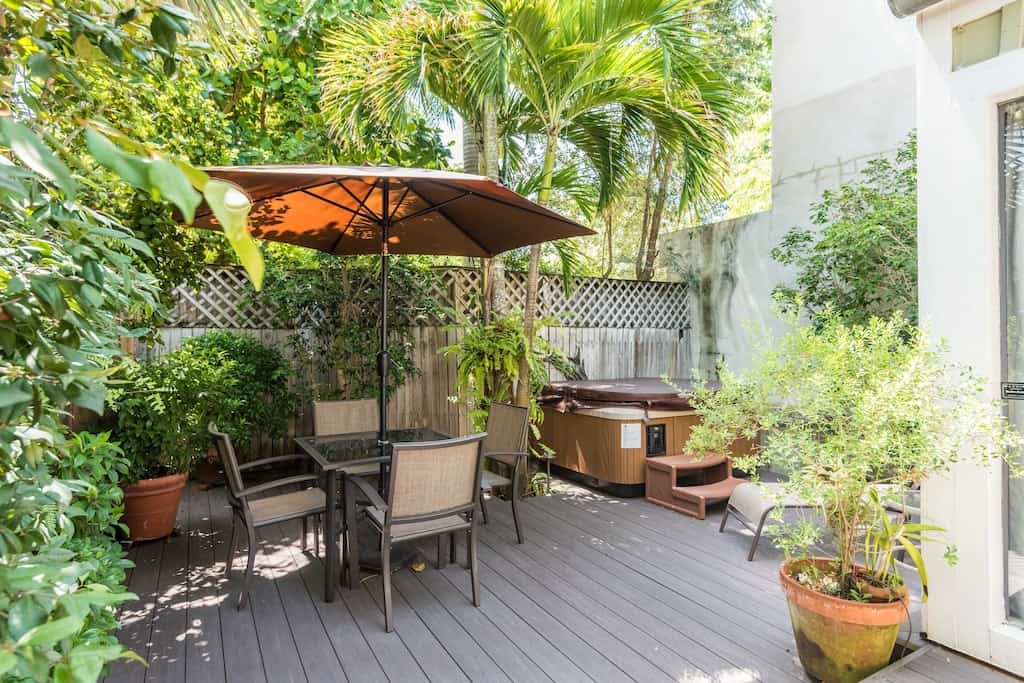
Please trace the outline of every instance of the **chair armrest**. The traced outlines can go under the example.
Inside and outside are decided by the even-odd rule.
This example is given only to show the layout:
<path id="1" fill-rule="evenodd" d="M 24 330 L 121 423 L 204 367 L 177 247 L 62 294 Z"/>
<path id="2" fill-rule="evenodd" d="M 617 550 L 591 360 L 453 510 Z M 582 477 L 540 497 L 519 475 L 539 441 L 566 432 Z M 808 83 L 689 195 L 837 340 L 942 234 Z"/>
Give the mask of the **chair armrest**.
<path id="1" fill-rule="evenodd" d="M 239 465 L 239 471 L 245 471 L 257 467 L 296 460 L 306 460 L 310 457 L 303 453 L 296 453 L 287 455 L 271 457 L 261 459 L 244 463 Z"/>
<path id="2" fill-rule="evenodd" d="M 317 481 L 320 477 L 315 474 L 306 474 L 293 476 L 275 480 L 244 489 L 238 493 L 236 497 L 243 498 L 277 488 L 309 481 Z"/>
<path id="3" fill-rule="evenodd" d="M 361 493 L 365 495 L 373 507 L 375 507 L 382 511 L 387 510 L 388 506 L 380 495 L 375 487 L 361 477 L 353 475 L 349 475 L 345 477 L 346 488 L 350 484 L 359 489 Z"/>

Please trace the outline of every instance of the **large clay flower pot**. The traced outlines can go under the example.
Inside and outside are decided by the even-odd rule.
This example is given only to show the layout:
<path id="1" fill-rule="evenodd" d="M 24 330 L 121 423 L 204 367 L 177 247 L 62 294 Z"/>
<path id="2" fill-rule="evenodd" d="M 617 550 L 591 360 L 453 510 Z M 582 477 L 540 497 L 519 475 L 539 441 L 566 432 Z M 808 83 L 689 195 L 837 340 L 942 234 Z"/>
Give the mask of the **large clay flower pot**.
<path id="1" fill-rule="evenodd" d="M 812 564 L 826 570 L 835 560 L 826 558 L 787 561 L 780 569 L 780 580 L 787 599 L 799 656 L 802 664 L 809 674 L 826 683 L 845 683 L 858 681 L 889 665 L 900 624 L 907 615 L 908 597 L 904 590 L 901 600 L 890 602 L 857 602 L 829 596 L 800 584 L 790 576 L 798 572 L 801 565 Z"/>
<path id="2" fill-rule="evenodd" d="M 124 486 L 125 511 L 121 521 L 129 527 L 129 538 L 133 541 L 147 541 L 166 537 L 173 531 L 182 493 L 188 478 L 187 473 L 142 480 L 134 484 Z"/>

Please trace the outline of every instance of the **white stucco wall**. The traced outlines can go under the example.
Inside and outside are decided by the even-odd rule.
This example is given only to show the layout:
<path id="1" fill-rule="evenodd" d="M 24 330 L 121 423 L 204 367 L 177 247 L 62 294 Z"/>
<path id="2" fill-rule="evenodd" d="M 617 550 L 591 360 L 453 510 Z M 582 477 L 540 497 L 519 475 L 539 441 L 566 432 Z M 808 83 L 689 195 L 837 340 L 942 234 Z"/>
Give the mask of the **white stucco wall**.
<path id="1" fill-rule="evenodd" d="M 997 399 L 1001 370 L 1001 324 L 999 198 L 999 137 L 998 104 L 1024 95 L 1024 50 L 1017 50 L 952 73 L 952 28 L 995 10 L 1004 3 L 997 0 L 962 0 L 936 6 L 917 18 L 920 35 L 917 45 L 917 97 L 919 146 L 919 287 L 921 323 L 949 344 L 951 358 L 989 379 L 988 396 Z M 922 511 L 925 520 L 942 526 L 959 549 L 960 563 L 951 568 L 942 561 L 942 546 L 927 543 L 924 548 L 931 584 L 931 598 L 925 609 L 925 629 L 931 639 L 1024 675 L 1024 630 L 1004 623 L 1004 477 L 1001 468 L 959 465 L 949 477 L 928 479 L 923 486 Z"/>
<path id="2" fill-rule="evenodd" d="M 715 311 L 715 320 L 695 320 L 693 358 L 704 358 L 700 370 L 709 372 L 717 354 L 725 357 L 732 367 L 746 367 L 750 361 L 753 329 L 782 330 L 781 322 L 772 314 L 771 288 L 793 276 L 768 255 L 789 227 L 808 224 L 809 207 L 824 191 L 856 176 L 869 158 L 893 151 L 914 127 L 913 27 L 894 20 L 883 0 L 776 0 L 774 9 L 773 62 L 772 211 L 699 229 L 697 233 L 709 231 L 711 236 L 684 231 L 667 236 L 663 252 L 673 255 L 670 264 L 682 276 L 704 285 L 701 295 L 711 300 L 696 308 Z"/>

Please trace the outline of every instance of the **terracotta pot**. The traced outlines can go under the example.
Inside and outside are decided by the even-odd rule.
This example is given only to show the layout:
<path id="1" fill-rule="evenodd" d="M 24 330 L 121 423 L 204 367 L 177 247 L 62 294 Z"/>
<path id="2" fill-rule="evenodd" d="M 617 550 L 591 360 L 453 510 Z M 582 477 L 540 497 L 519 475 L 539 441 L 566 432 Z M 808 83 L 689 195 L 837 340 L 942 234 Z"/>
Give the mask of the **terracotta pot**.
<path id="1" fill-rule="evenodd" d="M 121 521 L 128 526 L 130 540 L 135 541 L 147 541 L 166 537 L 173 531 L 181 497 L 188 478 L 188 473 L 141 480 L 135 484 L 122 486 L 124 490 L 125 510 Z"/>
<path id="2" fill-rule="evenodd" d="M 788 601 L 791 620 L 801 663 L 810 675 L 826 683 L 845 683 L 859 681 L 889 665 L 900 625 L 908 613 L 908 596 L 905 590 L 900 600 L 893 602 L 857 602 L 829 596 L 804 586 L 791 577 L 803 565 L 811 563 L 822 569 L 828 569 L 835 561 L 826 557 L 785 562 L 780 569 L 780 580 Z"/>

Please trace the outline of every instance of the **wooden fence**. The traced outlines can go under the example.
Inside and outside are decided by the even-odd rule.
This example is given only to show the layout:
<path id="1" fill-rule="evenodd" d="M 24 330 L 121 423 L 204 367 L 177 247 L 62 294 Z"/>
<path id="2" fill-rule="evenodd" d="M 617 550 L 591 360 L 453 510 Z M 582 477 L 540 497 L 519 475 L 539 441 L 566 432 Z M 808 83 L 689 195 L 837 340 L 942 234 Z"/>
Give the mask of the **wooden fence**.
<path id="1" fill-rule="evenodd" d="M 543 329 L 548 341 L 579 361 L 588 378 L 688 376 L 691 368 L 689 334 L 689 297 L 686 283 L 654 282 L 591 278 L 575 281 L 568 297 L 559 278 L 543 276 L 540 286 L 540 316 L 556 320 L 560 324 Z M 177 292 L 178 300 L 168 324 L 160 330 L 162 344 L 152 348 L 140 348 L 139 355 L 149 359 L 178 348 L 184 339 L 218 328 L 254 337 L 291 355 L 289 339 L 295 332 L 295 322 L 284 320 L 280 313 L 253 296 L 247 280 L 240 268 L 207 268 L 198 292 L 181 286 Z M 467 434 L 470 428 L 464 407 L 454 400 L 457 359 L 440 354 L 440 349 L 459 342 L 464 331 L 435 324 L 412 329 L 412 359 L 421 374 L 409 379 L 392 398 L 389 412 L 395 425 L 423 424 L 453 434 Z M 474 268 L 441 268 L 434 296 L 440 306 L 469 315 L 479 300 L 479 274 Z M 312 433 L 312 414 L 307 404 L 291 423 L 286 440 L 255 445 L 254 451 L 261 457 L 292 449 L 291 437 Z M 505 289 L 513 306 L 521 305 L 525 297 L 525 277 L 510 272 Z M 329 390 L 332 378 L 323 376 L 317 380 Z M 556 370 L 548 368 L 551 380 L 561 379 Z"/>

